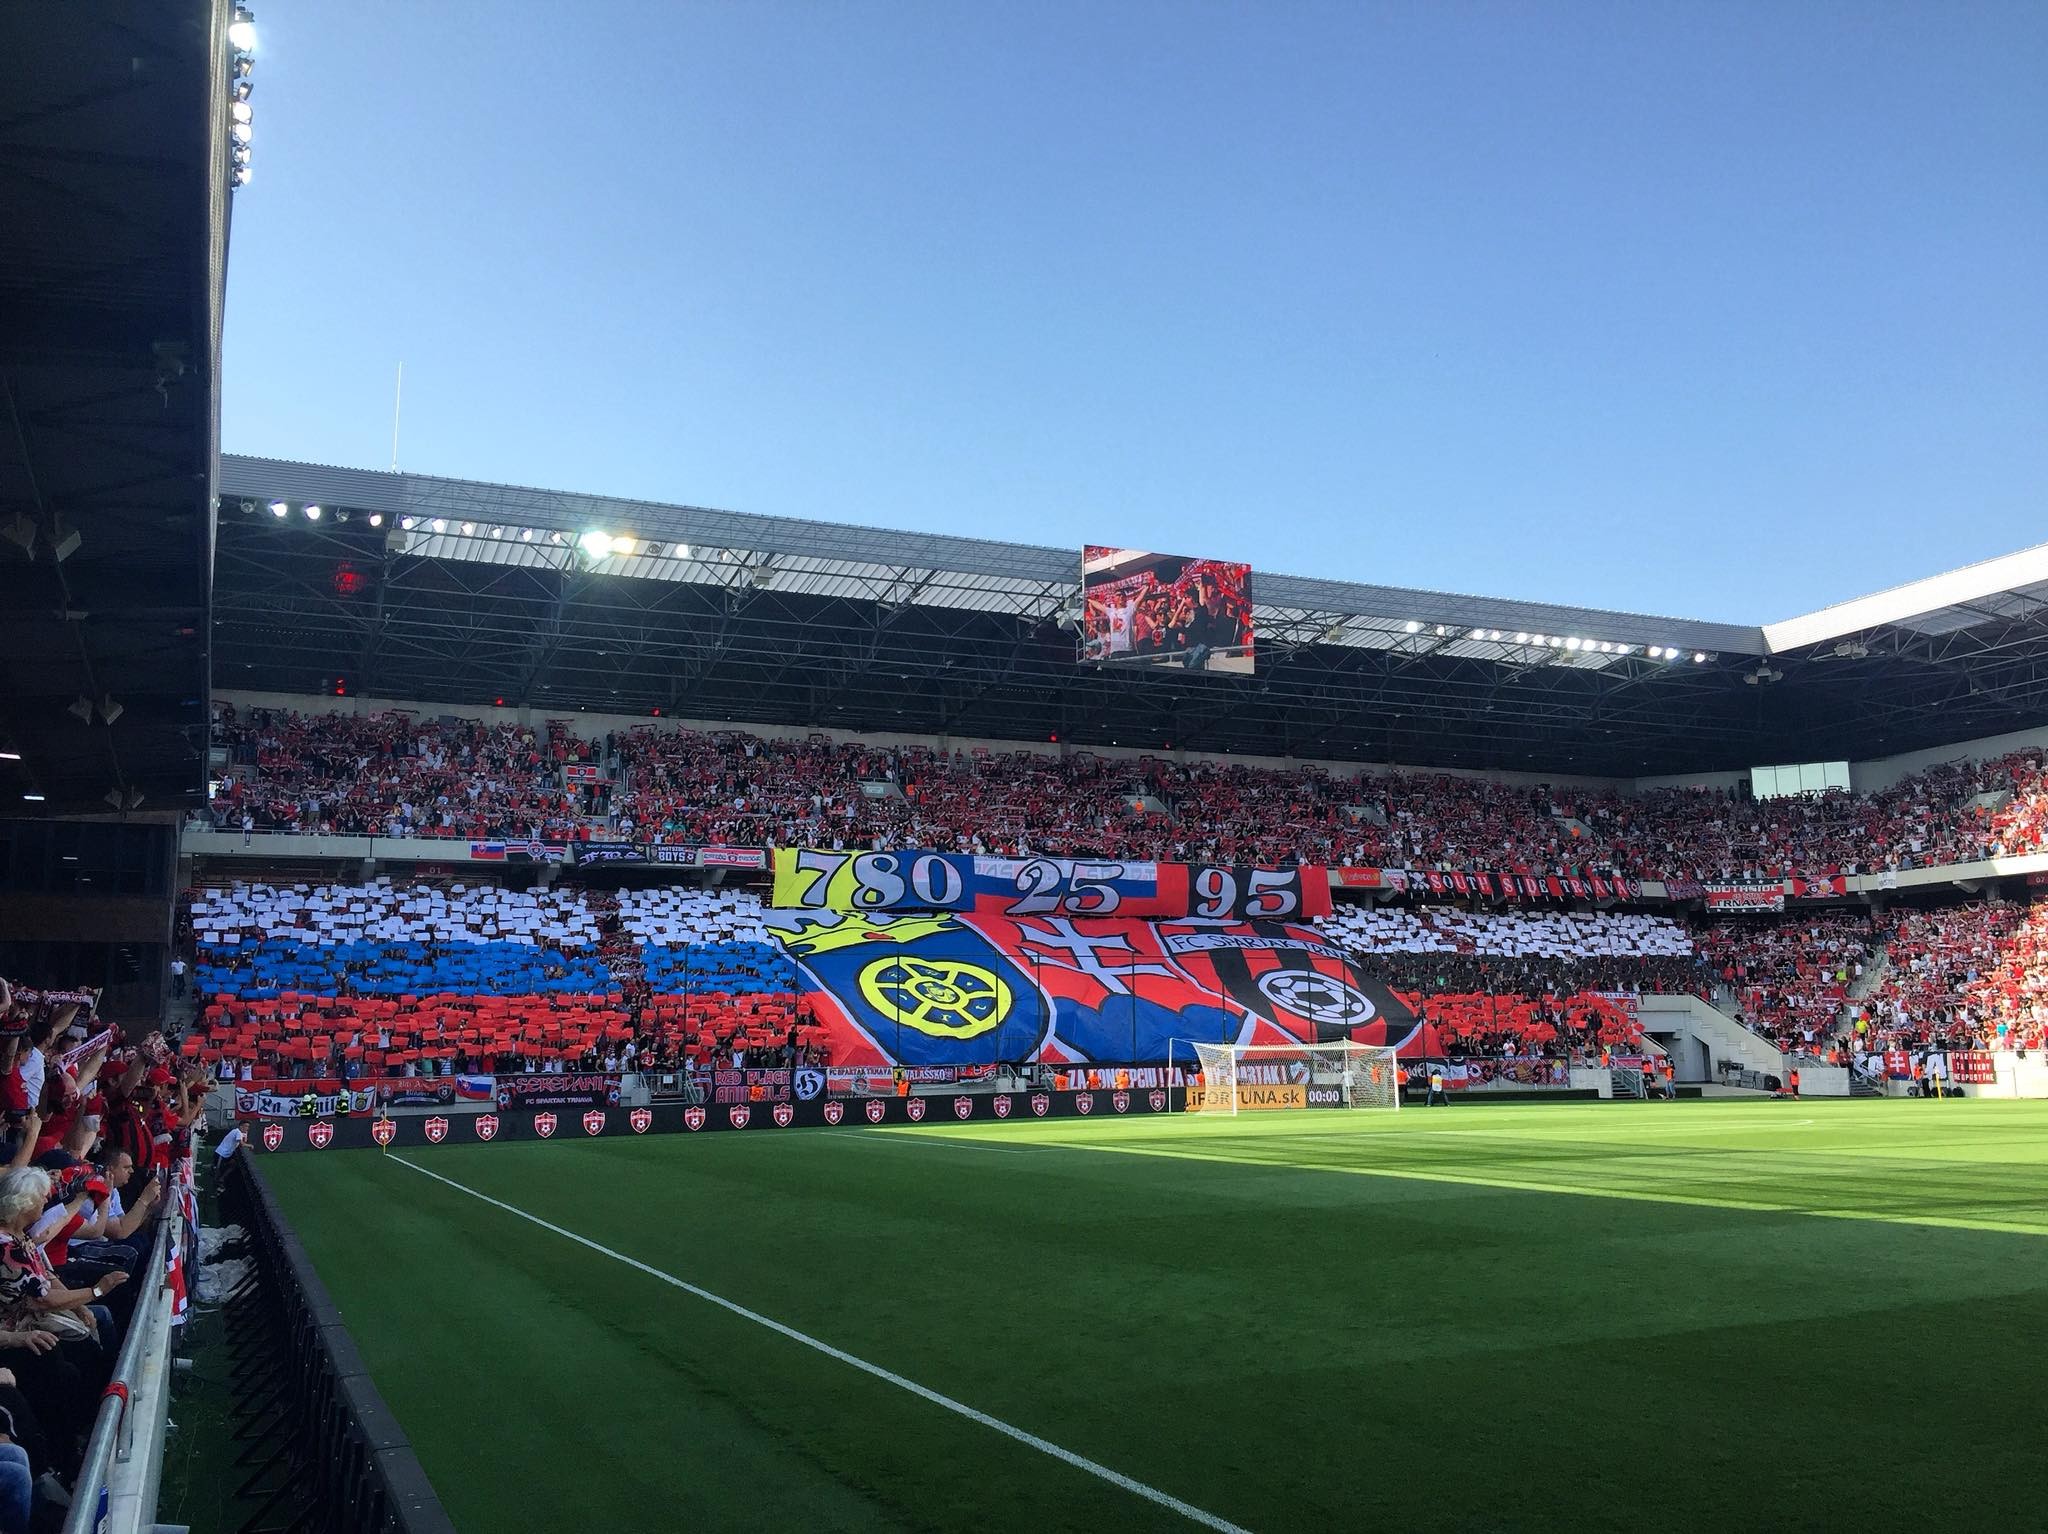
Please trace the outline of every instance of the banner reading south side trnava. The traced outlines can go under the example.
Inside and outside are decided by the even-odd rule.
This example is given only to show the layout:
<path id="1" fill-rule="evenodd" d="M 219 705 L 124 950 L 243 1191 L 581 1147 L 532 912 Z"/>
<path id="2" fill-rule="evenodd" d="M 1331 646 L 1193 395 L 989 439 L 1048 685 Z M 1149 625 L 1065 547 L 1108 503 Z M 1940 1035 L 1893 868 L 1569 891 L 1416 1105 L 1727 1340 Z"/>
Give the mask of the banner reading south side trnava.
<path id="1" fill-rule="evenodd" d="M 1306 867 L 1279 869 L 1139 861 L 1008 858 L 917 851 L 869 852 L 779 849 L 774 852 L 773 904 L 780 909 L 842 912 L 941 911 L 998 915 L 1249 921 L 1297 921 L 1331 914 L 1332 904 L 1327 869 Z"/>

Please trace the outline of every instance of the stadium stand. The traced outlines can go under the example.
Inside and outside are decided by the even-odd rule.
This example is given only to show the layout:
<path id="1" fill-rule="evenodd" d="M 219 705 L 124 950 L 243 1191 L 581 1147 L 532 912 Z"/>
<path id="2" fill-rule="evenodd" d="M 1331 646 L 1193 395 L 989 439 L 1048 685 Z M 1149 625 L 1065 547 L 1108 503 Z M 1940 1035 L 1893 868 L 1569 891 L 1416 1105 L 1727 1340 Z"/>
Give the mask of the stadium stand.
<path id="1" fill-rule="evenodd" d="M 1998 1049 L 2039 1050 L 2048 1036 L 2048 903 L 1975 902 L 1954 908 L 1896 912 L 1885 933 L 1888 969 L 1860 1011 L 1864 1043 L 1870 1049 L 1923 1047 L 1936 1041 Z"/>
<path id="2" fill-rule="evenodd" d="M 1332 775 L 1322 770 L 989 750 L 957 751 L 647 726 L 586 740 L 560 720 L 534 730 L 389 711 L 368 716 L 219 706 L 217 730 L 232 754 L 209 808 L 213 825 L 261 831 L 457 838 L 514 836 L 559 841 L 618 836 L 656 841 L 1112 856 L 1235 863 L 1312 863 L 1729 881 L 1921 868 L 2048 848 L 2048 783 L 2038 751 L 1935 764 L 1877 792 L 1754 800 L 1719 790 L 1558 788 L 1439 773 Z M 602 768 L 599 782 L 565 782 L 563 767 Z"/>
<path id="3" fill-rule="evenodd" d="M 561 768 L 593 760 L 596 746 L 551 721 L 542 737 L 529 728 L 415 718 L 397 710 L 368 717 L 260 709 L 243 712 L 221 703 L 214 710 L 213 741 L 229 751 L 230 770 L 220 776 L 208 809 L 216 825 L 274 832 L 462 838 L 504 836 L 578 840 L 592 816 L 603 816 L 609 791 L 604 783 L 564 786 Z"/>
<path id="4" fill-rule="evenodd" d="M 1739 1019 L 1769 1037 L 1782 1050 L 1812 1055 L 1827 1054 L 1844 1031 L 1850 986 L 1863 975 L 1878 941 L 1869 916 L 1863 914 L 1831 913 L 1795 916 L 1730 918 L 1706 924 L 1695 937 L 1711 978 L 1718 979 Z"/>
<path id="5" fill-rule="evenodd" d="M 7 1123 L 0 1159 L 0 1365 L 9 1373 L 0 1394 L 7 1421 L 0 1451 L 0 1498 L 13 1527 L 27 1529 L 32 1491 L 57 1504 L 81 1469 L 88 1439 L 139 1299 L 163 1254 L 151 1244 L 162 1184 L 155 1175 L 186 1157 L 207 1086 L 201 1075 L 180 1076 L 162 1034 L 151 1031 L 130 1047 L 105 1030 L 87 1036 L 93 998 L 85 992 L 37 991 L 0 980 L 0 1106 Z"/>

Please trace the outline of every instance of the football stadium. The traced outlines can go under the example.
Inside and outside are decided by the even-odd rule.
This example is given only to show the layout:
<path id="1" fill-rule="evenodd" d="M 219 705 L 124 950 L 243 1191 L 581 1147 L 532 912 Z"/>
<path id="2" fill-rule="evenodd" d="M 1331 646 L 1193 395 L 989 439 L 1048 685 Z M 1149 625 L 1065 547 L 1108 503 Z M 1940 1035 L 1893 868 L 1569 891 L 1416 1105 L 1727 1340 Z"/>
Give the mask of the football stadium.
<path id="1" fill-rule="evenodd" d="M 0 568 L 7 639 L 0 756 L 0 1531 L 398 1534 L 583 1529 L 1415 1529 L 2038 1528 L 2048 1259 L 2048 543 L 1978 558 L 1957 509 L 1927 516 L 1907 580 L 1855 597 L 1818 571 L 1804 612 L 1772 619 L 1738 580 L 1704 620 L 1567 602 L 1372 583 L 1362 542 L 1297 575 L 1191 536 L 1181 553 L 1048 538 L 1036 520 L 978 512 L 902 527 L 432 474 L 384 468 L 224 450 L 230 230 L 257 197 L 252 146 L 272 33 L 230 0 L 14 6 L 0 20 Z M 287 80 L 357 67 L 283 47 Z"/>

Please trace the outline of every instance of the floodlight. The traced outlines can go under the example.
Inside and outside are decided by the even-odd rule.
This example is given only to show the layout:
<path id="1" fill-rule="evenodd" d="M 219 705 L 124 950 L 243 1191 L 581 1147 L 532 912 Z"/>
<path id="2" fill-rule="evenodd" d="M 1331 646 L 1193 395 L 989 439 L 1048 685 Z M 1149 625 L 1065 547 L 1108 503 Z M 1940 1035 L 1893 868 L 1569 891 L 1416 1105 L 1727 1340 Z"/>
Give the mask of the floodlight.
<path id="1" fill-rule="evenodd" d="M 245 7 L 237 6 L 234 17 L 227 30 L 227 38 L 232 48 L 239 52 L 253 53 L 257 45 L 257 34 L 252 12 Z"/>
<path id="2" fill-rule="evenodd" d="M 534 537 L 534 533 L 532 529 L 522 529 L 520 533 L 520 541 L 530 543 Z"/>
<path id="3" fill-rule="evenodd" d="M 612 539 L 612 552 L 617 555 L 630 557 L 635 553 L 636 543 L 632 537 L 621 535 Z"/>
<path id="4" fill-rule="evenodd" d="M 461 524 L 461 532 L 466 536 L 475 534 L 475 524 L 472 522 L 465 522 Z"/>
<path id="5" fill-rule="evenodd" d="M 123 705 L 109 697 L 102 697 L 98 706 L 101 717 L 104 723 L 110 726 L 115 723 L 124 711 Z"/>
<path id="6" fill-rule="evenodd" d="M 18 752 L 6 750 L 0 750 L 0 760 L 9 761 L 18 761 L 22 759 Z"/>
<path id="7" fill-rule="evenodd" d="M 430 526 L 432 531 L 437 534 L 445 533 L 447 525 L 445 519 L 436 518 L 431 521 Z"/>
<path id="8" fill-rule="evenodd" d="M 42 793 L 36 792 L 24 792 L 21 798 L 26 802 L 44 802 L 45 797 Z"/>
<path id="9" fill-rule="evenodd" d="M 252 109 L 247 99 L 235 99 L 231 104 L 231 115 L 234 121 L 241 123 L 249 123 L 252 119 Z"/>
<path id="10" fill-rule="evenodd" d="M 251 123 L 244 121 L 239 121 L 232 124 L 230 130 L 231 138 L 237 143 L 246 145 L 251 142 L 253 129 Z"/>
<path id="11" fill-rule="evenodd" d="M 67 712 L 84 723 L 90 724 L 92 715 L 92 701 L 87 697 L 82 695 L 67 707 Z"/>
<path id="12" fill-rule="evenodd" d="M 579 547 L 592 559 L 602 559 L 612 551 L 612 540 L 609 534 L 595 530 L 583 533 L 578 540 Z"/>
<path id="13" fill-rule="evenodd" d="M 274 517 L 282 518 L 288 514 L 289 507 L 286 502 L 278 500 L 269 503 L 269 510 Z"/>
<path id="14" fill-rule="evenodd" d="M 1468 637 L 1473 640 L 1484 640 L 1487 636 L 1487 631 L 1481 628 L 1474 628 L 1470 633 Z"/>
<path id="15" fill-rule="evenodd" d="M 323 513 L 323 509 L 317 505 L 310 505 L 305 508 L 305 516 L 312 521 L 318 521 Z"/>
<path id="16" fill-rule="evenodd" d="M 1419 632 L 1422 626 L 1419 621 L 1413 620 L 1409 620 L 1404 625 L 1404 631 L 1410 634 L 1414 634 Z"/>
<path id="17" fill-rule="evenodd" d="M 380 528 L 383 524 L 384 519 L 382 513 L 372 513 L 369 518 L 369 525 L 373 528 Z"/>
<path id="18" fill-rule="evenodd" d="M 1695 652 L 1693 656 L 1694 663 L 1701 664 L 1705 663 L 1709 657 L 1703 652 Z"/>
<path id="19" fill-rule="evenodd" d="M 1518 632 L 1515 637 L 1516 644 L 1528 644 L 1530 636 L 1525 632 Z"/>

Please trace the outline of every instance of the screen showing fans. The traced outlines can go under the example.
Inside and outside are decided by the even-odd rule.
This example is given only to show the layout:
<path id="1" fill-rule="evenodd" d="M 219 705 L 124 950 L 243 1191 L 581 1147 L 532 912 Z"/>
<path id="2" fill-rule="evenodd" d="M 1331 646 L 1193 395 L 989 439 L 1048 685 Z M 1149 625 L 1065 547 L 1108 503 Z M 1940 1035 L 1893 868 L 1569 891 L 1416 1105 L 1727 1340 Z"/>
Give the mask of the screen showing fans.
<path id="1" fill-rule="evenodd" d="M 1083 600 L 1081 659 L 1090 663 L 1154 665 L 1243 674 L 1254 670 L 1254 642 L 1249 565 L 1089 545 L 1082 554 Z"/>

